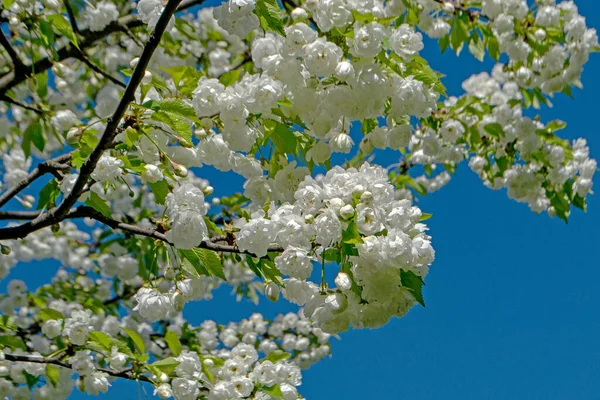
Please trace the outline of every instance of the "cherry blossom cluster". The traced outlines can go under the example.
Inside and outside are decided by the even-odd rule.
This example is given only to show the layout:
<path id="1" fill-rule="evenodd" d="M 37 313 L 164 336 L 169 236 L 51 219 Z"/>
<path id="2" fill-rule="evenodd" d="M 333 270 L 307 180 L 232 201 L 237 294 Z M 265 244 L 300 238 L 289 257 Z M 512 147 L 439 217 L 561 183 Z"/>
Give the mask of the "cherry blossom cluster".
<path id="1" fill-rule="evenodd" d="M 507 189 L 509 198 L 567 220 L 573 206 L 585 210 L 597 167 L 583 138 L 569 142 L 557 136 L 563 121 L 543 122 L 528 110 L 549 104 L 555 92 L 571 96 L 591 52 L 598 51 L 598 38 L 572 1 L 472 0 L 314 1 L 228 0 L 213 8 L 197 8 L 201 0 L 89 1 L 76 5 L 55 0 L 18 0 L 5 2 L 0 17 L 0 218 L 0 240 L 0 278 L 6 278 L 16 265 L 47 260 L 60 267 L 50 283 L 30 292 L 25 282 L 12 280 L 0 302 L 0 396 L 12 398 L 68 398 L 75 387 L 92 395 L 106 392 L 115 378 L 149 382 L 161 399 L 298 399 L 301 371 L 329 354 L 329 335 L 350 329 L 377 328 L 424 302 L 421 286 L 435 257 L 423 214 L 413 201 L 446 185 L 462 160 L 492 189 Z M 301 309 L 268 321 L 258 313 L 239 323 L 191 325 L 184 317 L 188 302 L 212 299 L 215 288 L 229 284 L 238 298 L 258 302 L 260 292 L 273 302 L 283 297 Z M 431 38 L 437 40 L 442 50 L 467 51 L 482 61 L 488 54 L 498 65 L 463 82 L 464 95 L 449 97 L 438 73 L 419 55 Z M 242 176 L 245 184 L 236 193 L 224 198 L 209 184 L 205 166 Z M 398 162 L 386 168 L 375 164 L 383 149 L 397 151 Z M 333 154 L 347 155 L 342 168 Z"/>

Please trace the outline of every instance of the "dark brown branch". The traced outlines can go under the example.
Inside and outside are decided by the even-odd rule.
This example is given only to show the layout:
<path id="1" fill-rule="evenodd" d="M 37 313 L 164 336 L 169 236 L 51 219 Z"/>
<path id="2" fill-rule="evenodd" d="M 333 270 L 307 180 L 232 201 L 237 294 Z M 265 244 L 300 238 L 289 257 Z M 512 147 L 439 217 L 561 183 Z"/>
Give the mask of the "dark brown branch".
<path id="1" fill-rule="evenodd" d="M 126 84 L 119 80 L 120 79 L 115 78 L 97 66 L 81 51 L 77 56 L 77 58 L 87 65 L 90 69 L 107 79 L 113 83 L 124 88 L 126 87 Z"/>
<path id="2" fill-rule="evenodd" d="M 0 95 L 0 101 L 4 101 L 6 102 L 17 106 L 34 112 L 38 114 L 43 114 L 42 110 L 36 107 L 26 103 L 13 99 L 6 95 Z"/>
<path id="3" fill-rule="evenodd" d="M 5 359 L 14 362 L 22 362 L 44 364 L 50 364 L 69 369 L 73 367 L 68 363 L 57 358 L 48 358 L 36 356 L 5 354 Z M 152 382 L 149 378 L 143 375 L 134 376 L 129 368 L 122 371 L 114 371 L 102 368 L 97 368 L 96 370 L 111 376 L 131 380 L 138 380 L 148 382 Z"/>
<path id="4" fill-rule="evenodd" d="M 60 170 L 64 170 L 70 168 L 69 164 L 68 164 L 71 157 L 71 153 L 67 153 L 41 163 L 22 181 L 8 190 L 0 196 L 0 208 L 11 199 L 37 179 L 47 173 L 52 173 Z"/>
<path id="5" fill-rule="evenodd" d="M 109 148 L 118 132 L 120 122 L 129 106 L 134 99 L 135 93 L 144 76 L 151 57 L 158 46 L 170 20 L 181 0 L 169 0 L 162 13 L 141 55 L 125 91 L 112 116 L 108 118 L 105 130 L 97 145 L 80 169 L 79 174 L 70 193 L 65 196 L 61 204 L 45 213 L 41 214 L 33 220 L 22 225 L 0 229 L 0 239 L 22 238 L 35 231 L 58 223 L 66 218 L 84 190 L 92 173 L 105 150 Z M 120 126 L 124 129 L 128 127 L 129 121 Z"/>
<path id="6" fill-rule="evenodd" d="M 57 217 L 60 218 L 68 213 L 71 207 L 75 204 L 102 155 L 114 138 L 117 132 L 120 122 L 129 106 L 135 97 L 135 92 L 144 77 L 146 70 L 151 58 L 159 44 L 162 36 L 166 29 L 170 20 L 181 0 L 169 0 L 157 22 L 155 28 L 142 52 L 137 65 L 134 71 L 123 95 L 113 114 L 107 121 L 106 128 L 99 142 L 81 168 L 77 179 L 71 192 L 67 195 L 59 206 L 52 212 L 48 214 L 49 218 Z"/>
<path id="7" fill-rule="evenodd" d="M 135 235 L 148 237 L 173 245 L 167 238 L 166 235 L 153 228 L 144 228 L 134 225 L 121 222 L 105 216 L 91 207 L 83 206 L 71 209 L 63 219 L 89 218 L 93 219 L 113 229 L 116 229 L 131 233 Z M 197 247 L 219 252 L 246 254 L 254 256 L 253 253 L 239 249 L 236 245 L 230 245 L 218 244 L 217 242 L 227 241 L 227 237 L 222 236 L 218 236 L 201 242 Z M 37 211 L 10 211 L 6 212 L 0 212 L 0 220 L 35 220 L 41 213 Z M 268 249 L 269 252 L 282 252 L 284 249 L 278 246 L 273 246 Z M 0 229 L 0 239 L 10 239 L 16 237 L 6 237 L 2 232 L 11 228 Z M 27 235 L 18 235 L 18 230 L 14 230 L 18 239 Z"/>
<path id="8" fill-rule="evenodd" d="M 72 44 L 68 44 L 57 50 L 56 58 L 49 57 L 36 61 L 31 65 L 16 69 L 0 77 L 0 95 L 4 94 L 10 89 L 24 81 L 35 73 L 40 73 L 51 68 L 54 63 L 63 61 L 70 58 L 76 57 L 80 50 Z M 98 41 L 113 33 L 123 31 L 124 28 L 132 29 L 143 25 L 142 21 L 134 13 L 120 18 L 107 26 L 104 30 L 96 32 L 88 29 L 80 31 L 80 36 L 84 39 L 79 42 L 79 48 L 83 50 L 93 46 Z M 202 4 L 205 0 L 186 0 L 177 8 L 177 12 L 183 11 L 194 6 Z"/>
<path id="9" fill-rule="evenodd" d="M 63 0 L 64 4 L 68 14 L 69 20 L 73 31 L 77 36 L 79 33 L 79 31 L 75 15 L 72 8 L 69 0 Z"/>
<path id="10" fill-rule="evenodd" d="M 8 39 L 4 34 L 0 28 L 0 45 L 2 45 L 11 58 L 12 61 L 15 69 L 25 68 L 24 67 L 24 65 L 19 56 L 15 50 L 12 46 Z"/>

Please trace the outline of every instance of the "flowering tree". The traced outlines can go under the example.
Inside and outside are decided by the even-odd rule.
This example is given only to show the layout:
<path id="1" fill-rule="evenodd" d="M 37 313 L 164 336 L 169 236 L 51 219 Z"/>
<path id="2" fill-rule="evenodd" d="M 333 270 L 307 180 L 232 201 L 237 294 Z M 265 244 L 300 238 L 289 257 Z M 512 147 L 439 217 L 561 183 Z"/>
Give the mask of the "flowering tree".
<path id="1" fill-rule="evenodd" d="M 570 143 L 554 134 L 566 124 L 527 117 L 529 109 L 549 105 L 554 94 L 571 96 L 590 53 L 599 49 L 597 36 L 571 1 L 527 0 L 282 0 L 230 0 L 215 8 L 200 8 L 201 0 L 84 1 L 80 0 L 2 0 L 0 39 L 0 151 L 3 157 L 3 180 L 0 193 L 1 276 L 22 262 L 55 258 L 61 265 L 51 282 L 30 293 L 23 281 L 12 280 L 0 301 L 0 396 L 16 399 L 67 399 L 75 386 L 91 395 L 107 391 L 113 378 L 151 383 L 160 399 L 300 399 L 301 370 L 330 354 L 329 336 L 349 329 L 377 328 L 424 302 L 421 287 L 435 256 L 424 221 L 430 217 L 412 202 L 446 185 L 459 162 L 466 161 L 487 187 L 507 190 L 508 196 L 535 211 L 567 220 L 572 206 L 584 210 L 596 167 L 583 138 Z M 186 302 L 211 298 L 212 289 L 230 284 L 239 297 L 257 301 L 260 292 L 273 302 L 281 296 L 302 308 L 268 322 L 259 313 L 225 327 L 209 320 L 196 327 L 181 317 Z M 437 40 L 441 50 L 468 51 L 479 60 L 490 57 L 498 62 L 490 74 L 483 72 L 464 81 L 462 97 L 448 97 L 439 75 L 420 55 L 424 34 Z M 221 198 L 201 175 L 203 164 L 244 176 L 243 192 Z M 398 164 L 376 165 L 380 149 L 398 150 Z M 347 154 L 342 165 L 332 166 L 332 153 Z M 327 281 L 325 271 L 335 271 L 335 280 Z"/>

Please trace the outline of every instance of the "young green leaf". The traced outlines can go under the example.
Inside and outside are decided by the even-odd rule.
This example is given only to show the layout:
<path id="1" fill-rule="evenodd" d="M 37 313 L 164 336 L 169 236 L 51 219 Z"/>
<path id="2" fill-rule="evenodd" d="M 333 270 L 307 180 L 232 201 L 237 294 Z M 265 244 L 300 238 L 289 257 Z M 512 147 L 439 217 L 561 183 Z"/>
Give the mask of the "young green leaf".
<path id="1" fill-rule="evenodd" d="M 180 340 L 178 336 L 175 332 L 169 331 L 165 334 L 165 341 L 171 351 L 175 356 L 179 356 L 181 352 L 182 348 L 182 346 Z"/>

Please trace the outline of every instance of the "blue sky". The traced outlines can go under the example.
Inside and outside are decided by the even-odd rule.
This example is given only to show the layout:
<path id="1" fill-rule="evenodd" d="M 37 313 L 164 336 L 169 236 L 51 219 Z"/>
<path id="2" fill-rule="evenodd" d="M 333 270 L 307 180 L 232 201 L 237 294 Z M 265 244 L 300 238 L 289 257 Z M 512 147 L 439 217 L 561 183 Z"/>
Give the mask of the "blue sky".
<path id="1" fill-rule="evenodd" d="M 484 187 L 476 175 L 462 164 L 448 187 L 419 201 L 419 207 L 434 216 L 428 222 L 437 256 L 427 280 L 424 292 L 427 308 L 416 307 L 404 318 L 394 320 L 381 329 L 348 332 L 332 342 L 333 356 L 305 371 L 301 392 L 307 399 L 546 399 L 600 399 L 599 365 L 600 361 L 600 289 L 600 238 L 597 227 L 600 223 L 600 196 L 591 196 L 587 213 L 574 211 L 568 225 L 560 220 L 532 213 L 527 206 L 508 199 L 505 192 L 494 192 Z M 597 94 L 600 89 L 600 56 L 593 55 L 583 75 L 584 91 L 575 90 L 575 101 L 560 94 L 554 101 L 554 108 L 539 111 L 544 120 L 561 119 L 569 123 L 562 136 L 569 139 L 587 137 L 592 156 L 599 157 Z M 221 323 L 246 317 L 258 310 L 268 317 L 294 309 L 282 301 L 276 304 L 264 301 L 258 306 L 245 302 L 237 303 L 226 290 L 219 290 L 212 302 L 197 302 L 186 305 L 185 314 L 195 325 L 206 319 L 214 319 Z M 467 54 L 458 58 L 450 53 L 441 56 L 436 45 L 429 43 L 423 54 L 437 70 L 447 75 L 444 81 L 451 94 L 461 94 L 460 83 L 473 73 L 490 69 L 490 62 L 481 64 Z M 577 4 L 591 27 L 600 27 L 600 14 L 595 0 L 578 0 Z M 138 397 L 135 384 L 114 382 L 114 389 L 100 399 L 129 399 Z M 197 173 L 211 181 L 217 193 L 229 192 L 239 179 L 225 180 L 204 168 Z M 13 276 L 50 276 L 56 265 L 26 265 Z M 31 287 L 44 283 L 36 278 L 28 281 Z M 395 162 L 393 158 L 377 160 L 385 165 Z M 83 398 L 82 394 L 73 394 L 73 399 Z"/>

